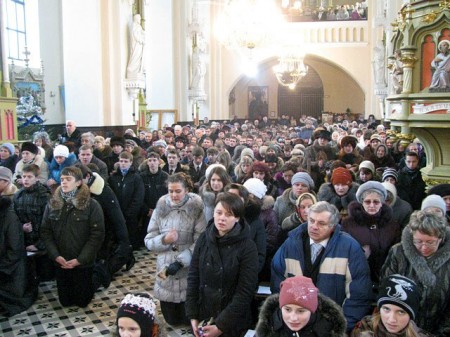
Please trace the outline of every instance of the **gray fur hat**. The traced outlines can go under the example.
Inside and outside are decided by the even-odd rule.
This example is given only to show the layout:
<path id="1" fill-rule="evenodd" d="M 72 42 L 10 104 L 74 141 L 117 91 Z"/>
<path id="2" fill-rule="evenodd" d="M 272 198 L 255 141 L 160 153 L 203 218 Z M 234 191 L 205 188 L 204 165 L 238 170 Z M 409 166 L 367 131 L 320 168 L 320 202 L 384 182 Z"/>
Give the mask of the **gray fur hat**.
<path id="1" fill-rule="evenodd" d="M 356 194 L 356 198 L 358 202 L 362 204 L 363 203 L 362 196 L 366 191 L 373 190 L 377 192 L 377 193 L 381 195 L 382 199 L 381 201 L 384 203 L 387 197 L 387 192 L 385 187 L 382 183 L 375 181 L 369 181 L 359 186 L 357 191 Z"/>

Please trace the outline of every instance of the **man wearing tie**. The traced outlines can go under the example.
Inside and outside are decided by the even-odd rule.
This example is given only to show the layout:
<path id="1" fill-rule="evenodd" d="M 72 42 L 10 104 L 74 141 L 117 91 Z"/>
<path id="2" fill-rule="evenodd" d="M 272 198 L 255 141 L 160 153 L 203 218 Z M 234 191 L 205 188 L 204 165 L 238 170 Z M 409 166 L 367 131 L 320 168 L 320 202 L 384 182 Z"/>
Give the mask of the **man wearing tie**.
<path id="1" fill-rule="evenodd" d="M 169 174 L 170 175 L 174 175 L 172 174 L 182 172 L 187 174 L 188 172 L 187 167 L 184 167 L 186 166 L 180 164 L 180 158 L 178 153 L 174 148 L 173 150 L 169 150 L 167 153 L 167 164 L 163 167 L 163 171 Z"/>
<path id="2" fill-rule="evenodd" d="M 204 163 L 204 159 L 205 153 L 202 147 L 196 146 L 192 151 L 192 155 L 193 159 L 189 164 L 189 174 L 194 184 L 194 192 L 197 193 L 200 186 L 200 181 L 205 175 L 206 170 L 208 165 Z"/>
<path id="3" fill-rule="evenodd" d="M 311 207 L 308 216 L 308 221 L 290 232 L 288 238 L 278 250 L 272 261 L 271 289 L 273 294 L 279 292 L 281 282 L 289 277 L 301 275 L 311 278 L 322 294 L 327 296 L 343 307 L 343 311 L 347 321 L 347 328 L 350 332 L 356 323 L 369 312 L 372 298 L 372 287 L 369 267 L 360 244 L 348 234 L 341 231 L 341 227 L 338 223 L 339 219 L 339 213 L 336 207 L 322 200 Z"/>

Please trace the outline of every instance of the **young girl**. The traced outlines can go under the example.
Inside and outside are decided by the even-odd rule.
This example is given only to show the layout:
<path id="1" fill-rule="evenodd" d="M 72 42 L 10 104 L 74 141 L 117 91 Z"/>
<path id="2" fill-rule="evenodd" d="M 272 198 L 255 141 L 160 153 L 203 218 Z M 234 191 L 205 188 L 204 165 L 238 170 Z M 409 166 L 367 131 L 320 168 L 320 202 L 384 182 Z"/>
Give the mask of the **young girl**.
<path id="1" fill-rule="evenodd" d="M 154 337 L 158 336 L 158 326 L 155 322 L 155 314 L 156 306 L 152 297 L 144 293 L 139 293 L 135 294 L 127 294 L 122 301 L 118 310 L 116 322 L 117 328 L 117 332 L 120 337 Z"/>
<path id="2" fill-rule="evenodd" d="M 351 337 L 362 337 L 368 335 L 376 337 L 422 337 L 433 336 L 417 327 L 414 321 L 415 316 L 420 304 L 420 293 L 415 282 L 409 278 L 395 274 L 384 279 L 379 288 L 379 293 L 377 301 L 377 306 L 380 311 L 370 316 L 366 316 L 357 324 L 352 332 Z"/>
<path id="3" fill-rule="evenodd" d="M 318 293 L 318 289 L 314 285 L 311 279 L 303 276 L 297 276 L 285 279 L 281 284 L 280 293 L 272 295 L 266 299 L 261 309 L 258 322 L 256 328 L 256 335 L 259 337 L 290 337 L 294 336 L 299 337 L 339 337 L 344 336 L 346 327 L 346 322 L 340 307 L 330 299 Z"/>

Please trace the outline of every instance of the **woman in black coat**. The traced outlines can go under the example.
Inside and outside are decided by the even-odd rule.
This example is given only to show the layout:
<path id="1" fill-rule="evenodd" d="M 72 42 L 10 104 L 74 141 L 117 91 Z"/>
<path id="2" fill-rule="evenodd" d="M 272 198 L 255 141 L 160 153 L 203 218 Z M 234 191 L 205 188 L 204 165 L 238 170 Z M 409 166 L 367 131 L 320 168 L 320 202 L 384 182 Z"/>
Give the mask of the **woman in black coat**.
<path id="1" fill-rule="evenodd" d="M 206 230 L 199 238 L 196 243 L 189 271 L 188 280 L 187 298 L 185 303 L 187 316 L 191 321 L 192 328 L 196 337 L 200 337 L 205 332 L 209 337 L 224 336 L 239 336 L 251 326 L 251 303 L 258 284 L 258 254 L 255 244 L 249 237 L 250 227 L 239 221 L 244 215 L 244 202 L 236 195 L 226 192 L 217 197 L 214 210 L 214 218 L 210 221 Z M 201 325 L 200 321 L 209 322 Z"/>

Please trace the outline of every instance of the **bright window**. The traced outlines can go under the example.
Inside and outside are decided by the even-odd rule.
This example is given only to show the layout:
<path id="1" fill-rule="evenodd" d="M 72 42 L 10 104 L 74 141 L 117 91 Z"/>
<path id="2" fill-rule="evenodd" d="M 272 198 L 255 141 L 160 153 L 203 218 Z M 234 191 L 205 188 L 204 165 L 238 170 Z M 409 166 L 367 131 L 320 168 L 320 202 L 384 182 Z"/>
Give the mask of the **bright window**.
<path id="1" fill-rule="evenodd" d="M 25 0 L 6 0 L 6 28 L 8 45 L 8 49 L 9 53 L 8 58 L 14 60 L 24 60 L 25 56 L 23 53 L 27 44 L 26 24 L 25 5 Z"/>

